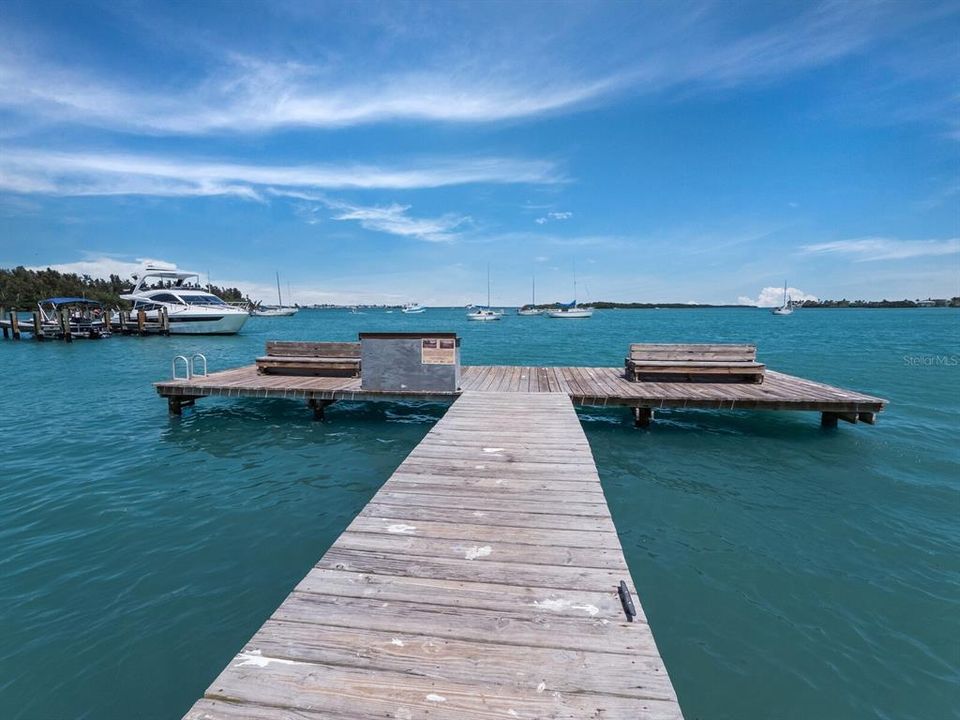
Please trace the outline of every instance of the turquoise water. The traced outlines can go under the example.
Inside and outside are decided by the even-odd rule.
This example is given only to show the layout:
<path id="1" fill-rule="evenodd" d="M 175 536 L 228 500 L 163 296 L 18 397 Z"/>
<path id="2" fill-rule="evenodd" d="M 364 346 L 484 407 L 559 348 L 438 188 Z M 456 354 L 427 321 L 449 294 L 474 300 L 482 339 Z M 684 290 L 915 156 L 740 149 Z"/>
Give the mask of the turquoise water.
<path id="1" fill-rule="evenodd" d="M 580 412 L 648 616 L 688 719 L 960 718 L 960 328 L 960 311 L 932 310 L 806 310 L 784 319 L 756 310 L 607 311 L 581 322 L 511 317 L 493 324 L 468 324 L 461 310 L 432 310 L 422 315 L 306 311 L 291 319 L 253 318 L 239 337 L 115 338 L 104 342 L 47 343 L 0 341 L 0 443 L 0 718 L 179 718 L 442 414 L 443 405 L 337 404 L 319 424 L 299 402 L 207 399 L 172 419 L 149 383 L 167 377 L 173 355 L 201 351 L 215 370 L 249 362 L 267 338 L 352 340 L 358 330 L 443 329 L 462 334 L 464 363 L 619 364 L 630 341 L 753 341 L 771 367 L 886 397 L 892 402 L 877 425 L 822 430 L 814 413 L 663 412 L 650 431 L 635 430 L 624 411 L 587 409 Z"/>

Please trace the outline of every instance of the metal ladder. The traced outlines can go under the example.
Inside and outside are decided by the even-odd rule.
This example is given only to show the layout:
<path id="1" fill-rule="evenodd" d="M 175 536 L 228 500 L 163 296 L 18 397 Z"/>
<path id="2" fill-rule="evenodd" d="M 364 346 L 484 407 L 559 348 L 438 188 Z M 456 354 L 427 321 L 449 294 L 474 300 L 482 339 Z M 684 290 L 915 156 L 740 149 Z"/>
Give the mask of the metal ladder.
<path id="1" fill-rule="evenodd" d="M 190 357 L 183 355 L 176 356 L 172 361 L 172 380 L 190 380 L 195 377 L 207 377 L 207 361 L 206 356 L 200 353 L 196 353 Z M 182 361 L 182 366 L 185 373 L 182 377 L 178 375 L 178 361 Z M 202 361 L 202 371 L 198 371 L 196 365 L 197 360 Z"/>

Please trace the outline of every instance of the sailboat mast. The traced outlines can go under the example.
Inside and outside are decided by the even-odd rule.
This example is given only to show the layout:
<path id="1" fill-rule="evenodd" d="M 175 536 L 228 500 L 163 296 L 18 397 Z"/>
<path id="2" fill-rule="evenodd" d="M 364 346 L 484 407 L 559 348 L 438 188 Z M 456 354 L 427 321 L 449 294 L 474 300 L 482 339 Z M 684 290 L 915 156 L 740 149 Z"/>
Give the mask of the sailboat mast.
<path id="1" fill-rule="evenodd" d="M 279 274 L 280 273 L 276 272 L 276 276 L 278 295 L 278 306 L 283 308 L 282 300 L 279 277 Z"/>
<path id="2" fill-rule="evenodd" d="M 535 272 L 532 277 L 532 305 L 534 306 L 536 305 L 535 294 Z"/>
<path id="3" fill-rule="evenodd" d="M 490 266 L 488 262 L 487 275 L 487 308 L 489 309 L 491 306 L 491 302 L 490 279 Z"/>

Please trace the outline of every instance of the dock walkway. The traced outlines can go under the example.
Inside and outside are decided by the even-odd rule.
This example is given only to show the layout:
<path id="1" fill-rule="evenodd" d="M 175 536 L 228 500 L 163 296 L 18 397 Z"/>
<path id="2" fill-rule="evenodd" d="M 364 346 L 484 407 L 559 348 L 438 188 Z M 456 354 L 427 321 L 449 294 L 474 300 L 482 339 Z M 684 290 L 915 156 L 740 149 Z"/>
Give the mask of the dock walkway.
<path id="1" fill-rule="evenodd" d="M 596 718 L 632 720 L 682 718 L 676 696 L 643 613 L 603 493 L 591 451 L 568 393 L 525 391 L 502 392 L 465 390 L 322 558 L 188 712 L 188 720 L 366 719 Z M 629 623 L 616 589 L 622 580 L 629 587 L 638 615 Z M 285 378 L 289 381 L 323 381 L 331 378 Z"/>

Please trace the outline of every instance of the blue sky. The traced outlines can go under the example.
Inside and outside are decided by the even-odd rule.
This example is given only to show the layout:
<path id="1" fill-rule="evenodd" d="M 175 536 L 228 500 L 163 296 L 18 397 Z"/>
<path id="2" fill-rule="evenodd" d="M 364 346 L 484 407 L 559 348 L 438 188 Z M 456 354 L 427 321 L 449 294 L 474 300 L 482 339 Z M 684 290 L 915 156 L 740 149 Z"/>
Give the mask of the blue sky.
<path id="1" fill-rule="evenodd" d="M 0 265 L 52 266 L 81 272 L 130 274 L 145 257 L 212 274 L 213 282 L 236 285 L 258 297 L 269 297 L 277 269 L 299 302 L 418 302 L 457 305 L 485 300 L 487 264 L 491 265 L 495 305 L 525 302 L 535 272 L 541 301 L 570 299 L 575 266 L 582 299 L 732 303 L 774 299 L 786 280 L 796 296 L 863 299 L 960 295 L 960 6 L 957 2 L 766 3 L 354 3 L 28 2 L 6 0 L 0 23 Z"/>

